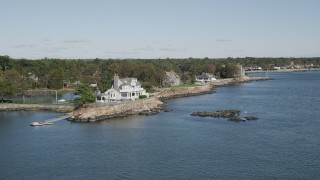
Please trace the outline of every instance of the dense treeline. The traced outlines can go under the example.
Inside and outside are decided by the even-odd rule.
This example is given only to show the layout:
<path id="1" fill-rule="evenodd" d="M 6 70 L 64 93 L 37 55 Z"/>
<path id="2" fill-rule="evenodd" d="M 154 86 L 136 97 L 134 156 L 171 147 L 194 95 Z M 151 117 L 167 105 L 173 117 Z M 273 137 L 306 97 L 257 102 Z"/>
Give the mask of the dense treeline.
<path id="1" fill-rule="evenodd" d="M 267 69 L 270 65 L 279 66 L 283 66 L 288 65 L 292 62 L 305 65 L 309 64 L 320 65 L 320 58 L 251 58 L 253 57 L 241 58 L 213 59 L 206 58 L 200 59 L 191 58 L 187 59 L 150 59 L 118 60 L 112 59 L 104 60 L 100 59 L 86 60 L 73 60 L 51 59 L 46 58 L 39 60 L 13 59 L 8 56 L 0 56 L 0 97 L 11 95 L 20 94 L 28 89 L 38 88 L 59 89 L 64 87 L 68 82 L 73 83 L 78 81 L 89 84 L 94 83 L 98 83 L 99 89 L 103 91 L 110 88 L 113 75 L 117 72 L 120 77 L 135 77 L 142 82 L 144 87 L 159 86 L 165 71 L 173 70 L 180 75 L 182 81 L 186 83 L 193 83 L 195 75 L 204 72 L 212 73 L 221 78 L 230 77 L 235 73 L 231 72 L 235 70 L 235 64 L 239 63 L 244 66 L 259 66 Z"/>

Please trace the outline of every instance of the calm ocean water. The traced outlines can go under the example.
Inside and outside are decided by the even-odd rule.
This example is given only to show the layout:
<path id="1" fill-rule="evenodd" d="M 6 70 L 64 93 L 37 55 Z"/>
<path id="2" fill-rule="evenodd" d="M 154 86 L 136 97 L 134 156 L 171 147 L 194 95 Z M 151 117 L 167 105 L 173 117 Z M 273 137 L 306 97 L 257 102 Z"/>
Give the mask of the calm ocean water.
<path id="1" fill-rule="evenodd" d="M 29 124 L 34 121 L 42 121 L 60 115 L 56 113 L 40 112 L 0 112 L 0 179 L 320 179 L 320 71 L 316 72 L 282 73 L 272 73 L 268 74 L 275 80 L 248 83 L 235 86 L 220 88 L 214 94 L 170 100 L 166 106 L 174 111 L 153 116 L 134 116 L 88 124 L 73 123 L 66 121 L 58 121 L 53 126 L 39 127 L 30 127 Z M 194 111 L 213 111 L 223 109 L 240 109 L 244 115 L 255 115 L 259 117 L 258 121 L 236 123 L 222 119 L 194 117 L 189 115 Z"/>

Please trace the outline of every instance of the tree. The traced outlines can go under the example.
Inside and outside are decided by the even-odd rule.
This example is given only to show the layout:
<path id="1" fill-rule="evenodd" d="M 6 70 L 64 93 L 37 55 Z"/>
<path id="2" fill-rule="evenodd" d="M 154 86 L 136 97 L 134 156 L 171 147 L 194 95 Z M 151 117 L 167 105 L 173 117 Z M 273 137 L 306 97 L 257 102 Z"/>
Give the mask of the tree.
<path id="1" fill-rule="evenodd" d="M 0 65 L 2 70 L 4 71 L 8 69 L 9 67 L 10 61 L 10 57 L 8 56 L 0 56 Z"/>
<path id="2" fill-rule="evenodd" d="M 63 88 L 64 73 L 64 69 L 63 71 L 62 67 L 58 67 L 60 68 L 53 69 L 48 72 L 47 81 L 47 87 L 51 89 L 59 89 Z"/>
<path id="3" fill-rule="evenodd" d="M 12 95 L 15 92 L 13 92 L 14 90 L 12 85 L 10 81 L 6 79 L 2 79 L 0 76 L 0 97 L 2 98 L 6 96 Z"/>
<path id="4" fill-rule="evenodd" d="M 77 99 L 75 102 L 75 104 L 82 106 L 87 103 L 90 103 L 95 102 L 95 98 L 96 99 L 93 93 L 93 91 L 91 87 L 87 84 L 81 84 L 76 90 L 76 94 L 79 95 L 80 95 L 80 99 Z"/>
<path id="5" fill-rule="evenodd" d="M 0 74 L 0 96 L 3 97 L 7 96 L 16 95 L 22 92 L 23 91 L 23 87 L 22 82 L 23 80 L 19 74 L 15 69 L 10 69 L 12 70 L 8 70 Z"/>
<path id="6" fill-rule="evenodd" d="M 223 67 L 222 66 L 221 73 L 221 77 L 226 78 L 234 78 L 237 70 L 237 68 L 235 64 L 228 63 L 228 64 Z"/>

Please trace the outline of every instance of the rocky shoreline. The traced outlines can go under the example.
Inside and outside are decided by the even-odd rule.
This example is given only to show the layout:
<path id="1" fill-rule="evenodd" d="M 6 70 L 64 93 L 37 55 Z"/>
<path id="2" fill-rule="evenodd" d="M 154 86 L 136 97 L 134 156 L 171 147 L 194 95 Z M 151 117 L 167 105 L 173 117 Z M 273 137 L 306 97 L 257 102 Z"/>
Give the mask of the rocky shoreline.
<path id="1" fill-rule="evenodd" d="M 68 115 L 70 115 L 70 118 L 68 120 L 76 122 L 92 122 L 104 120 L 113 118 L 118 117 L 122 117 L 136 114 L 147 115 L 153 115 L 165 110 L 163 102 L 153 96 L 152 98 L 133 101 L 128 101 L 120 103 L 114 104 L 107 104 L 97 103 L 91 104 L 83 108 L 76 110 Z"/>
<path id="2" fill-rule="evenodd" d="M 186 87 L 176 88 L 159 88 L 156 93 L 154 93 L 152 98 L 140 100 L 122 102 L 118 104 L 107 104 L 95 103 L 83 108 L 76 110 L 70 114 L 69 112 L 70 117 L 68 120 L 76 122 L 92 122 L 104 120 L 118 117 L 122 117 L 136 114 L 143 115 L 152 115 L 156 114 L 160 112 L 169 112 L 172 110 L 166 109 L 164 101 L 169 99 L 183 97 L 200 95 L 213 93 L 215 88 L 225 86 L 235 85 L 236 84 L 254 81 L 268 80 L 271 78 L 260 77 L 256 77 L 252 78 L 248 77 L 239 78 L 221 79 L 216 81 L 212 83 L 201 86 Z"/>

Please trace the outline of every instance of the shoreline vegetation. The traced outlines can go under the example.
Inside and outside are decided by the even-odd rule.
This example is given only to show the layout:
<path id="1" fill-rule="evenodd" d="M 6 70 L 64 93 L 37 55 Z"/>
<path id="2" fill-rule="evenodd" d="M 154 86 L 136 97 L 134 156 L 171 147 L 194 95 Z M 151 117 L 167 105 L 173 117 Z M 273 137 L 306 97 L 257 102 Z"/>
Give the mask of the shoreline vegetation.
<path id="1" fill-rule="evenodd" d="M 218 87 L 229 86 L 242 83 L 256 81 L 268 80 L 271 78 L 263 77 L 246 77 L 236 78 L 220 79 L 212 83 L 201 86 L 186 87 L 176 88 L 157 88 L 150 98 L 146 99 L 124 102 L 126 103 L 107 104 L 97 103 L 89 104 L 82 108 L 76 110 L 68 114 L 71 117 L 67 119 L 75 122 L 92 122 L 114 118 L 121 117 L 138 114 L 143 115 L 151 115 L 156 114 L 160 112 L 167 112 L 171 110 L 166 109 L 165 101 L 169 99 L 183 97 L 200 95 L 213 93 L 214 89 Z"/>

